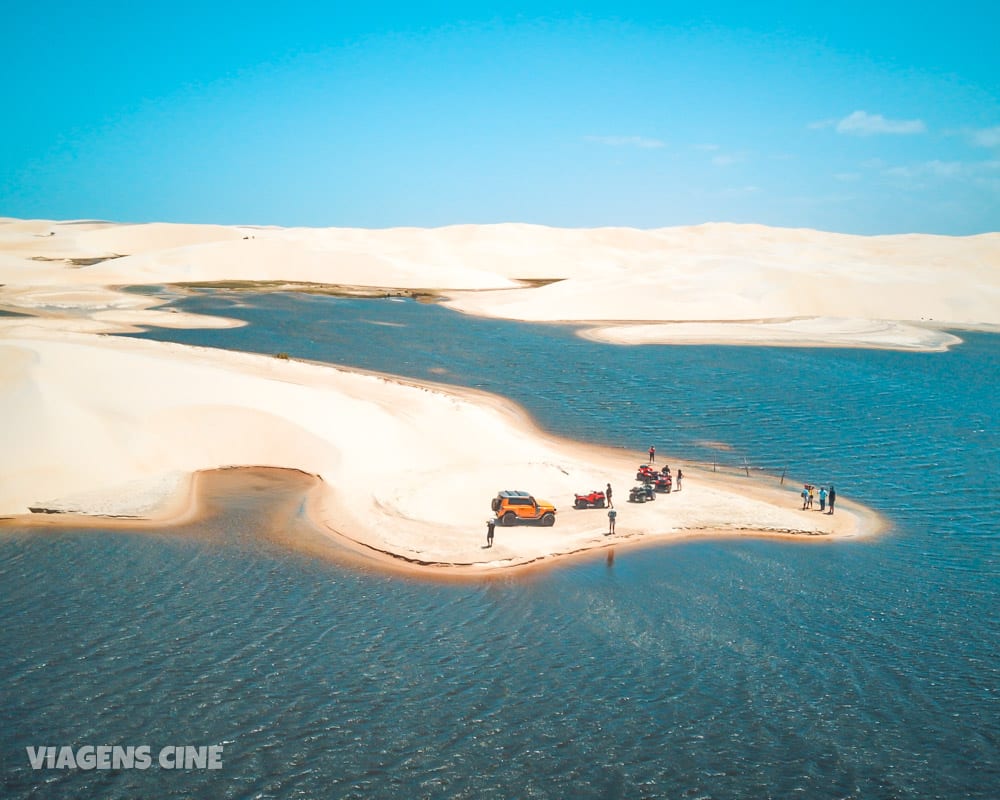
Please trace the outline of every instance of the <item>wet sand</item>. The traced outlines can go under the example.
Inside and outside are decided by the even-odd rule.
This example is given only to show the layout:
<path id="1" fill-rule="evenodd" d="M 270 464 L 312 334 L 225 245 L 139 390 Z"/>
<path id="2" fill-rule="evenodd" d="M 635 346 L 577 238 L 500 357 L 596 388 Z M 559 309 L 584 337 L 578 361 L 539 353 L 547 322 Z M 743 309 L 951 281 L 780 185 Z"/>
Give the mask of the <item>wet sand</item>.
<path id="1" fill-rule="evenodd" d="M 612 536 L 607 534 L 606 509 L 561 510 L 557 527 L 548 530 L 525 524 L 513 528 L 497 527 L 494 548 L 486 548 L 484 530 L 467 530 L 469 561 L 430 560 L 371 545 L 351 531 L 331 527 L 329 510 L 324 503 L 325 487 L 321 477 L 298 470 L 258 466 L 246 466 L 196 472 L 181 492 L 169 497 L 156 512 L 142 518 L 69 513 L 43 513 L 12 515 L 0 518 L 0 529 L 37 531 L 95 530 L 184 538 L 215 546 L 252 542 L 354 568 L 379 570 L 416 578 L 450 580 L 550 568 L 571 559 L 602 557 L 613 558 L 616 551 L 666 545 L 704 538 L 772 538 L 815 543 L 872 535 L 888 529 L 887 521 L 872 510 L 846 500 L 838 501 L 837 513 L 832 516 L 811 509 L 790 515 L 803 521 L 801 526 L 781 528 L 743 522 L 695 521 L 682 508 L 685 491 L 691 492 L 693 483 L 732 489 L 735 482 L 746 497 L 762 503 L 797 504 L 798 494 L 767 479 L 720 475 L 685 466 L 685 488 L 644 504 L 616 503 L 621 521 Z M 624 469 L 632 463 L 629 457 L 614 450 L 604 455 Z M 541 550 L 537 545 L 538 533 L 546 531 L 546 544 Z M 621 491 L 627 496 L 626 480 Z"/>

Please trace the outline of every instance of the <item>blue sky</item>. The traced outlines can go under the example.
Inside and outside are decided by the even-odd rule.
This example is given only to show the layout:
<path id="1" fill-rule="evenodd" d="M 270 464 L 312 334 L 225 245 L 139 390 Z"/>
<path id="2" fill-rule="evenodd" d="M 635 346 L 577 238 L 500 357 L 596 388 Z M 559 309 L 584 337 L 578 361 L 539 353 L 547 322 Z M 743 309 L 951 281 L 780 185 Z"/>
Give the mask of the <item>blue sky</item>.
<path id="1" fill-rule="evenodd" d="M 717 221 L 747 222 L 865 234 L 923 232 L 962 235 L 1000 229 L 1000 11 L 995 3 L 844 2 L 820 9 L 798 2 L 504 4 L 454 3 L 348 5 L 336 2 L 96 2 L 7 4 L 0 96 L 6 122 L 0 128 L 0 216 L 296 226 L 436 226 L 460 223 L 525 222 L 568 227 L 619 225 L 646 228 Z"/>

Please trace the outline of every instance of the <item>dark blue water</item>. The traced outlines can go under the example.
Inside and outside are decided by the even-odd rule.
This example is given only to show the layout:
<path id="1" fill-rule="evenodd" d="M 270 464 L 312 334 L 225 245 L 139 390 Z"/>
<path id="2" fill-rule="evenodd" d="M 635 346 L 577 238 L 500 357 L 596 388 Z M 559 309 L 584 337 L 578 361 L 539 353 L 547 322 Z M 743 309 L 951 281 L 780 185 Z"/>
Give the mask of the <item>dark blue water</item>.
<path id="1" fill-rule="evenodd" d="M 324 360 L 486 388 L 513 397 L 555 432 L 635 449 L 751 464 L 824 483 L 887 514 L 894 529 L 876 540 L 818 544 L 723 540 L 621 552 L 527 576 L 440 585 L 304 557 L 254 536 L 266 497 L 243 497 L 207 525 L 218 534 L 201 538 L 80 532 L 4 534 L 0 540 L 1 796 L 332 797 L 993 798 L 1000 783 L 1000 573 L 995 498 L 1000 478 L 997 385 L 1000 374 L 1000 337 L 978 334 L 947 354 L 705 347 L 614 347 L 582 341 L 565 328 L 469 319 L 419 303 L 235 294 L 185 299 L 186 311 L 224 310 L 253 324 L 233 331 L 157 331 L 156 337 Z M 222 770 L 31 771 L 24 747 L 40 744 L 175 744 L 225 745 Z"/>

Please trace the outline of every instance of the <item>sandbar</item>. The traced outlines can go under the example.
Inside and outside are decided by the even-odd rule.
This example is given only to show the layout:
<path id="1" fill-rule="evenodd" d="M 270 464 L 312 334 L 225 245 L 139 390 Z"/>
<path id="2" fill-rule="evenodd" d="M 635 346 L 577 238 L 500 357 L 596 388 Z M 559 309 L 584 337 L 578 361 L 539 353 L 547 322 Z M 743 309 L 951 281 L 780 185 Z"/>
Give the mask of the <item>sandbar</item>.
<path id="1" fill-rule="evenodd" d="M 300 506 L 312 524 L 346 546 L 423 574 L 474 575 L 544 566 L 597 551 L 708 536 L 772 536 L 814 542 L 871 535 L 887 528 L 886 520 L 841 494 L 835 516 L 801 509 L 798 482 L 811 476 L 756 476 L 708 471 L 661 443 L 660 459 L 685 472 L 684 489 L 643 505 L 624 502 L 643 454 L 562 439 L 544 432 L 513 402 L 482 392 L 290 359 L 102 335 L 150 326 L 219 327 L 240 322 L 160 310 L 154 297 L 124 292 L 119 287 L 229 281 L 258 282 L 260 291 L 294 282 L 370 292 L 433 293 L 460 313 L 581 324 L 581 334 L 621 345 L 706 342 L 940 350 L 959 342 L 955 329 L 1000 327 L 1000 237 L 848 237 L 820 232 L 723 225 L 644 231 L 628 229 L 563 230 L 521 225 L 460 226 L 438 229 L 297 229 L 0 219 L 0 308 L 19 315 L 0 318 L 0 409 L 7 433 L 0 457 L 0 511 L 6 525 L 77 525 L 82 518 L 108 525 L 189 526 L 211 503 L 211 476 L 219 470 L 286 470 L 309 477 Z M 490 500 L 500 489 L 526 489 L 558 506 L 557 525 L 498 527 L 493 548 L 483 547 Z M 608 536 L 606 510 L 572 508 L 573 493 L 603 487 L 614 485 L 619 513 L 614 536 Z"/>

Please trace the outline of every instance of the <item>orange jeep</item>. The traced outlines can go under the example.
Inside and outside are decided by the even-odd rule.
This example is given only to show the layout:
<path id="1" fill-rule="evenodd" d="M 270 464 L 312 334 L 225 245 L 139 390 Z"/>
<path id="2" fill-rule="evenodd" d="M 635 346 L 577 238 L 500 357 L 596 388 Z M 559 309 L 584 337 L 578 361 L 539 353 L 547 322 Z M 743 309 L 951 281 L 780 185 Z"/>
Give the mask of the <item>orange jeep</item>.
<path id="1" fill-rule="evenodd" d="M 525 491 L 502 491 L 492 500 L 491 507 L 497 517 L 505 527 L 512 525 L 519 521 L 537 521 L 546 526 L 552 526 L 555 521 L 556 508 L 550 503 L 546 501 L 539 501 Z"/>

